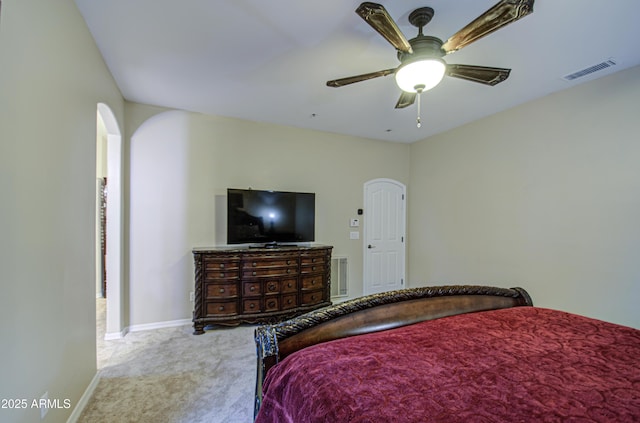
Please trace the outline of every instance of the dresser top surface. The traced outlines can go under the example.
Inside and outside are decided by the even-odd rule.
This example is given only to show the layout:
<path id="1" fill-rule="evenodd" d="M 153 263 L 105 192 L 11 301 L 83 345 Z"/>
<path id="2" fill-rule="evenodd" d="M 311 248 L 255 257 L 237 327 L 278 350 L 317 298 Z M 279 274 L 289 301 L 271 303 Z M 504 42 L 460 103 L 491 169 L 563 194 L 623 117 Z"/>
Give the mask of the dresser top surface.
<path id="1" fill-rule="evenodd" d="M 274 247 L 258 247 L 236 246 L 226 246 L 204 247 L 196 247 L 192 249 L 192 253 L 224 252 L 231 253 L 255 253 L 282 252 L 293 252 L 311 250 L 334 248 L 332 246 L 316 244 L 305 246 L 287 245 L 281 245 Z"/>

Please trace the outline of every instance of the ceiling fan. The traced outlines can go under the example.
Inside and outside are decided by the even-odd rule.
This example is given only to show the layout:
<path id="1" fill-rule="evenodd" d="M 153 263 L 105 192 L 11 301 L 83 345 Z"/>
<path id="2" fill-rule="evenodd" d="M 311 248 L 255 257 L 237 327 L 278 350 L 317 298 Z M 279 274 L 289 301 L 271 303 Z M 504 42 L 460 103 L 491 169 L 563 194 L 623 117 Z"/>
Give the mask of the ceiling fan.
<path id="1" fill-rule="evenodd" d="M 507 79 L 511 69 L 457 64 L 447 64 L 441 57 L 459 50 L 469 44 L 533 12 L 534 0 L 502 0 L 456 33 L 444 42 L 437 37 L 423 35 L 423 27 L 430 22 L 435 12 L 431 7 L 418 8 L 409 15 L 409 22 L 418 28 L 418 35 L 408 41 L 384 7 L 377 3 L 363 2 L 355 12 L 397 49 L 397 56 L 401 63 L 398 67 L 355 76 L 328 81 L 327 85 L 331 87 L 340 87 L 354 83 L 388 75 L 395 74 L 396 82 L 403 92 L 394 108 L 404 108 L 414 103 L 417 95 L 436 86 L 445 75 L 493 86 Z M 418 127 L 420 122 L 418 113 Z"/>

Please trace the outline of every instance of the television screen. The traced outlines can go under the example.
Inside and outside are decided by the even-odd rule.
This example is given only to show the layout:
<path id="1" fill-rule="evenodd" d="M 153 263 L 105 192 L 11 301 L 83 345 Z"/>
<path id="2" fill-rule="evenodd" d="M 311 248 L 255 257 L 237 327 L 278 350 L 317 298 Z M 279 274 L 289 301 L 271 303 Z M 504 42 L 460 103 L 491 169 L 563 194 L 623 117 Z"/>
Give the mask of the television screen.
<path id="1" fill-rule="evenodd" d="M 309 242 L 314 241 L 315 229 L 315 193 L 309 193 L 269 191 L 259 190 L 227 189 L 227 244 L 262 243 L 282 243 Z"/>

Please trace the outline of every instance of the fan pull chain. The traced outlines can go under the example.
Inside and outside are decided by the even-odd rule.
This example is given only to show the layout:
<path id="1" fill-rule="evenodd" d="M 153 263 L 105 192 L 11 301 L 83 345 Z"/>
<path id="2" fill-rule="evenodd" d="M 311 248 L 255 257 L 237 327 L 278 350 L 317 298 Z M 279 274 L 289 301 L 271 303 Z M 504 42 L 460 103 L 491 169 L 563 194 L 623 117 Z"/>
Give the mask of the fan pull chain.
<path id="1" fill-rule="evenodd" d="M 416 85 L 415 87 L 417 94 L 417 120 L 416 118 L 417 124 L 417 128 L 421 128 L 421 95 L 425 86 L 423 85 Z"/>

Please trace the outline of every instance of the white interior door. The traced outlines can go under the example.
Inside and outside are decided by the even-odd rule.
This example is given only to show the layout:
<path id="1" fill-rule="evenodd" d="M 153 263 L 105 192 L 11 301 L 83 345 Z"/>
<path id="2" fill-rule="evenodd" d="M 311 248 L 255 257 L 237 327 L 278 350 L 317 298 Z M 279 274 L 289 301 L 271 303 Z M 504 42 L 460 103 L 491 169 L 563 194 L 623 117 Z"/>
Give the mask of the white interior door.
<path id="1" fill-rule="evenodd" d="M 364 236 L 364 276 L 363 287 L 364 295 L 404 288 L 405 270 L 405 262 L 406 186 L 396 181 L 388 179 L 377 179 L 365 183 Z"/>

